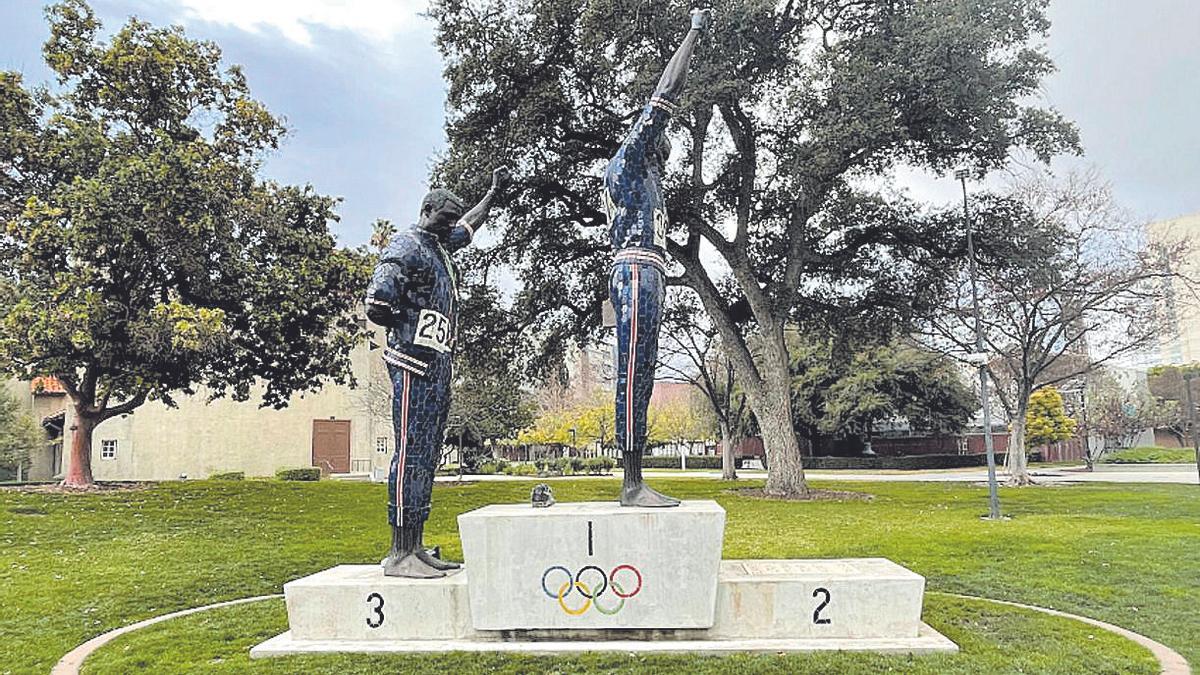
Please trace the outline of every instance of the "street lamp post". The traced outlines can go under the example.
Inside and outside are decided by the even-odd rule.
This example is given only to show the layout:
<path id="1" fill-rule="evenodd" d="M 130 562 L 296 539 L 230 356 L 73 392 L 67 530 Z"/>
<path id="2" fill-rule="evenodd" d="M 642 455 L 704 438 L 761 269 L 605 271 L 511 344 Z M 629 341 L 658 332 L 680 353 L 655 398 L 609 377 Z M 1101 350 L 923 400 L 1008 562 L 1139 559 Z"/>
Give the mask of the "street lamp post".
<path id="1" fill-rule="evenodd" d="M 1192 391 L 1191 380 L 1200 377 L 1200 374 L 1185 369 L 1183 373 L 1183 378 L 1186 395 L 1187 415 L 1188 425 L 1195 455 L 1197 460 L 1197 469 L 1199 475 L 1200 473 L 1200 438 L 1197 434 L 1195 418 L 1195 408 Z"/>
<path id="2" fill-rule="evenodd" d="M 1088 471 L 1094 471 L 1094 458 L 1091 453 L 1090 438 L 1087 413 L 1087 381 L 1086 374 L 1080 387 L 1060 390 L 1063 395 L 1079 396 L 1079 409 L 1072 411 L 1079 415 L 1079 436 L 1084 454 L 1085 463 Z"/>
<path id="3" fill-rule="evenodd" d="M 962 184 L 964 221 L 966 228 L 969 263 L 969 270 L 973 307 L 973 315 L 975 326 L 975 357 L 979 360 L 978 364 L 982 407 L 982 417 L 988 477 L 989 507 L 989 519 L 1001 519 L 996 476 L 995 451 L 992 434 L 990 402 L 987 373 L 987 365 L 978 291 L 975 252 L 972 228 L 969 212 L 966 182 L 970 172 L 964 168 L 955 172 L 955 176 Z"/>

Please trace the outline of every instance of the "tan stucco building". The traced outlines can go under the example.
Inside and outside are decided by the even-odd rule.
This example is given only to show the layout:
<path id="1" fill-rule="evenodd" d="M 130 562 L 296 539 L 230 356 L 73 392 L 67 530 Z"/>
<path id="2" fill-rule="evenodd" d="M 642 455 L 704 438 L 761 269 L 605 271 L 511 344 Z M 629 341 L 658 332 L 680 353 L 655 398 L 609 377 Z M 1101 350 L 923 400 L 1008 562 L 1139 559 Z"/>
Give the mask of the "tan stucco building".
<path id="1" fill-rule="evenodd" d="M 1190 288 L 1181 280 L 1173 280 L 1168 300 L 1164 309 L 1168 325 L 1174 328 L 1173 334 L 1165 334 L 1159 341 L 1157 358 L 1160 363 L 1178 364 L 1200 362 L 1200 303 L 1195 296 L 1194 290 Z M 1186 240 L 1190 245 L 1190 250 L 1178 269 L 1174 271 L 1192 279 L 1200 279 L 1200 213 L 1152 223 L 1147 226 L 1147 233 L 1151 242 L 1171 244 Z"/>
<path id="2" fill-rule="evenodd" d="M 352 368 L 358 388 L 329 384 L 315 392 L 294 396 L 285 409 L 260 408 L 256 393 L 245 403 L 224 398 L 209 402 L 203 389 L 193 396 L 178 396 L 176 409 L 157 402 L 148 402 L 132 413 L 103 422 L 93 431 L 92 468 L 96 480 L 141 480 L 198 479 L 225 472 L 242 471 L 248 476 L 268 476 L 283 468 L 317 466 L 331 473 L 385 476 L 393 445 L 390 415 L 390 385 L 377 339 L 360 345 L 352 353 Z M 56 422 L 61 430 L 61 443 L 53 443 L 33 463 L 28 478 L 45 481 L 64 474 L 72 438 L 73 415 L 68 397 L 56 387 L 36 386 L 28 382 L 9 382 L 6 386 L 25 403 L 28 411 L 54 436 Z"/>

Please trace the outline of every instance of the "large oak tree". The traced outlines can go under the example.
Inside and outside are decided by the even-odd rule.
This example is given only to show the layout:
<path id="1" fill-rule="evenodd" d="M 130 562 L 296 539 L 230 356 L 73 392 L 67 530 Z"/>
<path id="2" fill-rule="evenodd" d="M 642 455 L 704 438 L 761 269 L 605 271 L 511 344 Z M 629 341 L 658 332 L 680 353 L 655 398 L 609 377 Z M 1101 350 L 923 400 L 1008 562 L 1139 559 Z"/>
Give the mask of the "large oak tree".
<path id="1" fill-rule="evenodd" d="M 55 90 L 26 88 L 19 73 L 0 73 L 0 371 L 21 377 L 54 376 L 64 384 L 74 407 L 76 427 L 65 484 L 90 486 L 92 429 L 108 418 L 132 412 L 149 399 L 172 404 L 174 396 L 205 386 L 208 394 L 247 399 L 255 382 L 263 383 L 262 404 L 283 407 L 292 393 L 318 386 L 325 378 L 348 379 L 349 352 L 358 334 L 352 311 L 370 272 L 361 254 L 338 249 L 328 228 L 336 201 L 307 187 L 283 186 L 256 177 L 264 154 L 277 148 L 286 128 L 251 94 L 239 68 L 221 69 L 221 52 L 213 43 L 190 40 L 177 28 L 157 28 L 133 18 L 105 42 L 91 9 L 81 0 L 67 0 L 47 9 L 51 33 L 43 54 L 59 80 Z"/>
<path id="2" fill-rule="evenodd" d="M 1044 0 L 716 0 L 713 28 L 699 48 L 672 134 L 678 151 L 665 187 L 670 217 L 671 283 L 693 288 L 718 330 L 761 427 L 770 467 L 766 491 L 777 496 L 807 493 L 790 411 L 788 357 L 783 328 L 798 319 L 851 330 L 892 328 L 933 305 L 951 260 L 962 255 L 962 229 L 956 220 L 935 217 L 888 189 L 890 171 L 899 164 L 940 172 L 965 163 L 980 172 L 1004 165 L 1017 147 L 1044 159 L 1077 146 L 1075 130 L 1055 112 L 1029 103 L 1053 65 L 1041 45 L 1048 27 Z M 491 253 L 516 269 L 523 286 L 515 310 L 538 321 L 553 346 L 563 334 L 585 335 L 598 325 L 609 263 L 606 222 L 598 199 L 602 166 L 613 154 L 687 25 L 688 4 L 679 0 L 434 0 L 432 8 L 449 85 L 448 151 L 435 173 L 454 186 L 501 160 L 511 164 L 523 186 L 498 224 L 503 239 Z"/>

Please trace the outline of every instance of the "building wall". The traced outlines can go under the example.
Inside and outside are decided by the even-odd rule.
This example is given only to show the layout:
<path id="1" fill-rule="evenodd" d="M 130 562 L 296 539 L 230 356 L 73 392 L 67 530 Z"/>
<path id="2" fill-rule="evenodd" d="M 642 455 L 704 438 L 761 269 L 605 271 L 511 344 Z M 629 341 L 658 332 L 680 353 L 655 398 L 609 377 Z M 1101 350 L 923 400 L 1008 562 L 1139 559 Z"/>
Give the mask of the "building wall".
<path id="1" fill-rule="evenodd" d="M 66 409 L 68 400 L 64 393 L 35 393 L 29 382 L 14 379 L 0 383 L 4 390 L 18 401 L 23 412 L 27 414 L 38 424 L 44 419 Z M 51 480 L 56 474 L 55 468 L 61 448 L 61 439 L 52 440 L 48 439 L 45 447 L 31 454 L 31 464 L 23 469 L 25 479 L 37 481 Z"/>
<path id="2" fill-rule="evenodd" d="M 380 358 L 381 351 L 365 343 L 352 352 L 352 367 L 359 384 L 357 388 L 328 384 L 316 392 L 293 397 L 285 409 L 260 408 L 259 388 L 247 402 L 236 402 L 226 398 L 208 402 L 206 392 L 177 397 L 178 408 L 170 408 L 159 402 L 148 402 L 129 415 L 108 420 L 97 427 L 93 435 L 92 466 L 96 480 L 173 480 L 185 475 L 193 480 L 228 471 L 243 471 L 248 476 L 268 476 L 283 468 L 312 466 L 313 420 L 350 420 L 350 449 L 351 471 L 368 473 L 390 461 L 392 431 L 390 421 L 390 390 L 380 384 L 380 373 L 386 383 L 386 369 Z M 105 440 L 116 441 L 116 458 L 101 458 Z M 376 437 L 386 437 L 388 453 L 376 453 Z M 66 441 L 69 448 L 73 419 L 68 410 Z"/>
<path id="3" fill-rule="evenodd" d="M 1160 363 L 1182 364 L 1200 361 L 1200 303 L 1182 280 L 1173 280 L 1169 300 L 1164 308 L 1168 322 L 1176 328 L 1176 334 L 1165 336 L 1160 341 L 1157 357 Z M 1192 250 L 1176 271 L 1191 278 L 1200 278 L 1200 213 L 1153 223 L 1147 226 L 1147 235 L 1152 242 L 1169 245 L 1176 242 L 1188 241 Z"/>

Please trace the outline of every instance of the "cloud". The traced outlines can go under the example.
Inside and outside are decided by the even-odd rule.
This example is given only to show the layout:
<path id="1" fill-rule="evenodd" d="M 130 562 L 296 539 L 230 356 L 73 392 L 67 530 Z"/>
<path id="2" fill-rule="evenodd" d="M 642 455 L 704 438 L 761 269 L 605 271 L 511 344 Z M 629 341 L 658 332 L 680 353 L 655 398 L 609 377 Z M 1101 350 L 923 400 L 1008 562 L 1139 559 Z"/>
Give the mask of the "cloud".
<path id="1" fill-rule="evenodd" d="M 312 28 L 322 28 L 351 32 L 373 42 L 383 43 L 419 27 L 422 21 L 419 13 L 425 9 L 424 0 L 174 0 L 183 9 L 188 20 L 196 20 L 232 26 L 245 31 L 259 33 L 265 28 L 276 30 L 287 39 L 300 45 L 309 46 L 313 44 Z"/>

